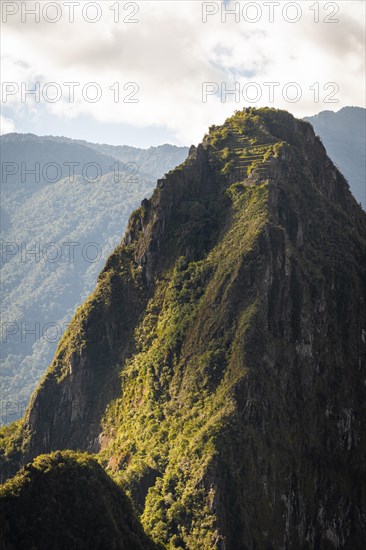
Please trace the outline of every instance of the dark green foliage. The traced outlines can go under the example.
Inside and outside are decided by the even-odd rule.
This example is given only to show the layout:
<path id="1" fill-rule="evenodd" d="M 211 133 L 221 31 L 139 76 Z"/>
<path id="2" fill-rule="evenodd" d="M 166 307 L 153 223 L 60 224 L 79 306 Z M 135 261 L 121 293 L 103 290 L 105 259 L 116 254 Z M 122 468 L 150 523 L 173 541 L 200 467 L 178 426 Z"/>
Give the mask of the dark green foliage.
<path id="1" fill-rule="evenodd" d="M 94 460 L 86 454 L 79 454 L 67 451 L 40 456 L 22 469 L 19 473 L 0 488 L 0 545 L 3 550 L 51 550 L 92 550 L 152 550 L 157 548 L 144 533 L 128 499 Z"/>

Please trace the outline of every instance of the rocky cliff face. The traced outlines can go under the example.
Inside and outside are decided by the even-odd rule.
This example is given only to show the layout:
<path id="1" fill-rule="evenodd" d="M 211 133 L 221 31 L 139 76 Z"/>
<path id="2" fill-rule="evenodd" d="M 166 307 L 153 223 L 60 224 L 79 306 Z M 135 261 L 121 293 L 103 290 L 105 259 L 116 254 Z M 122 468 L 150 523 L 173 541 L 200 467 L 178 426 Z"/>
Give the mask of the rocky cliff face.
<path id="1" fill-rule="evenodd" d="M 17 449 L 20 462 L 61 447 L 97 452 L 100 461 L 131 496 L 149 534 L 169 548 L 209 549 L 300 548 L 362 548 L 365 541 L 365 491 L 360 481 L 365 477 L 365 386 L 366 216 L 351 195 L 346 181 L 333 165 L 310 125 L 278 110 L 252 109 L 234 114 L 222 127 L 213 127 L 198 148 L 192 148 L 186 162 L 159 181 L 153 197 L 132 214 L 123 242 L 109 259 L 101 275 L 95 293 L 77 313 L 21 425 L 15 429 L 4 457 L 10 465 Z"/>

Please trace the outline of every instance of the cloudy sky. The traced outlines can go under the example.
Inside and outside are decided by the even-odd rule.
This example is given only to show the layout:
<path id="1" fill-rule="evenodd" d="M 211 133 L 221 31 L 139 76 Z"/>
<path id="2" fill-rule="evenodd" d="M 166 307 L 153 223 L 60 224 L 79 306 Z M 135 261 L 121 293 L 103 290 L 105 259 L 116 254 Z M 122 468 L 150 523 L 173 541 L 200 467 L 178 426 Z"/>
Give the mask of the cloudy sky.
<path id="1" fill-rule="evenodd" d="M 209 125 L 220 123 L 235 110 L 249 105 L 258 106 L 268 105 L 289 110 L 298 116 L 312 115 L 326 109 L 337 110 L 347 105 L 365 106 L 365 1 L 316 2 L 312 1 L 203 2 L 196 0 L 171 0 L 130 2 L 80 1 L 1 2 L 1 52 L 2 58 L 1 131 L 32 132 L 39 135 L 62 135 L 98 142 L 146 147 L 168 142 L 179 145 L 199 142 Z"/>

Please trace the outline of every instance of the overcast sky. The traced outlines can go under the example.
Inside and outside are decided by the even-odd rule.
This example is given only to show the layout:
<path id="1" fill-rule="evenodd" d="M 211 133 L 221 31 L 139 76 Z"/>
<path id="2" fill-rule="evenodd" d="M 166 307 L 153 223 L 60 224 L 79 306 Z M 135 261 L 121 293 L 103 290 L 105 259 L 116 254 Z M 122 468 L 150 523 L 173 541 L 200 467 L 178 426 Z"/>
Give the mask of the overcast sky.
<path id="1" fill-rule="evenodd" d="M 80 1 L 76 2 L 2 2 L 1 45 L 2 64 L 1 131 L 32 132 L 39 135 L 61 135 L 98 142 L 146 147 L 168 142 L 183 146 L 199 142 L 209 125 L 220 123 L 235 110 L 249 105 L 285 108 L 300 117 L 328 109 L 337 111 L 345 105 L 365 106 L 365 1 L 317 2 L 312 1 L 242 2 L 211 2 L 170 0 L 137 2 Z M 34 88 L 39 90 L 39 99 L 25 91 Z"/>

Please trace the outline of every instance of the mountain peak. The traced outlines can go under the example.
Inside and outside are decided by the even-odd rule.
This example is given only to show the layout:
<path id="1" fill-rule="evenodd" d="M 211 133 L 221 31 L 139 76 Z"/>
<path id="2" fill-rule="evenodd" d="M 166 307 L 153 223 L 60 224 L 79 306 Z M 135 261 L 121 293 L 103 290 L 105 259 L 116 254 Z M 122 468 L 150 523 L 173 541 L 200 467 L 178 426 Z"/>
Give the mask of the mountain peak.
<path id="1" fill-rule="evenodd" d="M 361 547 L 365 503 L 357 481 L 365 476 L 365 386 L 363 382 L 366 291 L 366 217 L 309 124 L 274 109 L 249 109 L 234 114 L 221 127 L 213 127 L 198 148 L 191 148 L 188 159 L 160 180 L 152 196 L 131 215 L 124 239 L 108 259 L 93 294 L 76 313 L 38 390 L 5 456 L 9 462 L 18 450 L 21 462 L 55 449 L 72 448 L 97 453 L 101 463 L 130 495 L 148 533 L 158 542 L 178 548 L 204 548 Z"/>
<path id="2" fill-rule="evenodd" d="M 192 146 L 185 162 L 159 180 L 152 198 L 131 216 L 123 243 L 128 245 L 138 240 L 138 261 L 142 264 L 149 280 L 150 264 L 154 257 L 165 258 L 170 256 L 162 245 L 167 241 L 174 245 L 176 253 L 193 258 L 200 257 L 201 252 L 213 244 L 225 217 L 230 215 L 232 208 L 240 208 L 240 201 L 251 188 L 255 195 L 255 188 L 263 188 L 268 197 L 268 215 L 276 210 L 275 202 L 280 194 L 284 193 L 283 182 L 294 187 L 292 191 L 287 189 L 289 199 L 292 193 L 303 194 L 307 186 L 309 193 L 315 191 L 335 204 L 351 213 L 356 205 L 349 192 L 349 186 L 329 159 L 321 142 L 308 122 L 295 119 L 292 115 L 284 111 L 266 108 L 260 109 L 248 108 L 237 112 L 220 126 L 211 126 L 198 148 Z M 207 241 L 199 254 L 196 245 L 201 239 Z M 201 216 L 191 207 L 199 204 Z"/>

